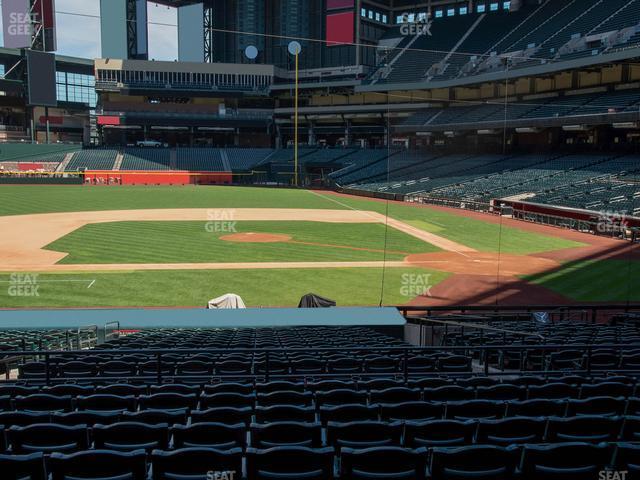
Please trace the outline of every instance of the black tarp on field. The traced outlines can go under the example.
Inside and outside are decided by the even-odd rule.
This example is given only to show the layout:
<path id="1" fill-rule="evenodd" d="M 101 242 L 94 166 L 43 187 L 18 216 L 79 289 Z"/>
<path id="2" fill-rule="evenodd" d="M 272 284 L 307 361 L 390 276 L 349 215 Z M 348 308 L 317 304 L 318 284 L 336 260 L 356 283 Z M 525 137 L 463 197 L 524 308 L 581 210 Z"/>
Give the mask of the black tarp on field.
<path id="1" fill-rule="evenodd" d="M 328 299 L 312 293 L 305 295 L 301 298 L 299 303 L 298 308 L 323 308 L 334 307 L 336 306 L 336 302 L 332 300 Z"/>

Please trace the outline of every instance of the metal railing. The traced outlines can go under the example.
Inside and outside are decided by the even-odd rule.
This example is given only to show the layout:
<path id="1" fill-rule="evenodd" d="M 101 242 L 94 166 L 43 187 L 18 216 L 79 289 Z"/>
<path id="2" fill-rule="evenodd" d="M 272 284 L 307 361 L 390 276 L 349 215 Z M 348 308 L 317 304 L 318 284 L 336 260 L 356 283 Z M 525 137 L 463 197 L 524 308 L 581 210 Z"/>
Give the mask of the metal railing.
<path id="1" fill-rule="evenodd" d="M 213 379 L 253 380 L 292 379 L 342 379 L 388 377 L 403 378 L 406 382 L 412 377 L 447 376 L 460 377 L 477 375 L 498 376 L 532 375 L 545 376 L 554 376 L 570 374 L 594 375 L 621 374 L 640 374 L 640 366 L 632 368 L 614 368 L 603 370 L 593 367 L 593 354 L 602 351 L 615 351 L 619 361 L 625 352 L 639 352 L 640 345 L 626 344 L 541 344 L 513 345 L 463 345 L 415 347 L 411 346 L 387 347 L 262 348 L 201 348 L 143 349 L 100 349 L 69 351 L 6 351 L 1 353 L 8 356 L 0 360 L 0 364 L 4 364 L 7 358 L 36 358 L 45 364 L 42 376 L 31 376 L 21 379 L 38 384 L 66 383 L 76 380 L 87 382 L 104 382 L 141 381 L 163 383 L 173 381 L 182 381 L 207 383 Z M 270 362 L 281 362 L 273 355 L 303 353 L 318 357 L 321 353 L 338 353 L 358 356 L 371 355 L 395 355 L 398 368 L 393 371 L 328 372 L 326 367 L 322 373 L 289 371 L 284 373 L 276 369 L 270 369 Z M 144 355 L 157 366 L 154 373 L 141 375 L 56 376 L 54 357 L 63 358 L 73 356 L 70 360 L 80 361 L 83 356 L 97 356 L 112 355 L 114 360 L 127 355 Z M 264 360 L 251 359 L 246 361 L 251 371 L 220 372 L 203 374 L 175 374 L 175 355 L 185 355 L 184 361 L 194 360 L 188 355 L 207 354 L 264 354 Z M 455 354 L 463 356 L 476 363 L 469 368 L 446 368 L 441 370 L 417 371 L 408 366 L 411 358 L 428 355 L 434 360 L 434 365 L 438 361 L 437 352 L 445 358 Z M 571 368 L 549 369 L 551 353 L 571 350 L 584 352 L 580 361 Z M 506 368 L 505 359 L 511 359 L 520 364 L 520 369 Z M 173 373 L 166 372 L 170 357 L 174 357 Z M 540 365 L 540 369 L 526 367 L 530 361 L 533 366 Z"/>
<path id="2" fill-rule="evenodd" d="M 553 321 L 561 321 L 569 319 L 587 321 L 593 323 L 600 322 L 614 316 L 632 313 L 640 314 L 640 304 L 633 303 L 607 304 L 541 305 L 520 306 L 514 305 L 462 305 L 440 306 L 408 306 L 404 305 L 396 307 L 405 318 L 410 321 L 416 321 L 424 317 L 446 314 L 457 314 L 464 315 L 469 313 L 491 315 L 491 320 L 500 320 L 504 321 L 530 319 L 532 314 L 536 312 L 548 312 Z"/>

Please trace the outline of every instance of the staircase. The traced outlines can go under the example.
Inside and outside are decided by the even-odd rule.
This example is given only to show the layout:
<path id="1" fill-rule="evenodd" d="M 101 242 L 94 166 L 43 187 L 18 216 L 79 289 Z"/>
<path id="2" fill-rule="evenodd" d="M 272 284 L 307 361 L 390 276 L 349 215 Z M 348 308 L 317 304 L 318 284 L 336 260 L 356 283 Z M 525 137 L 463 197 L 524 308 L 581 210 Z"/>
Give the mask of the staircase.
<path id="1" fill-rule="evenodd" d="M 71 152 L 66 154 L 62 162 L 56 167 L 55 171 L 56 173 L 60 172 L 64 172 L 69 164 L 73 158 L 75 154 L 75 152 Z"/>
<path id="2" fill-rule="evenodd" d="M 122 152 L 118 152 L 113 166 L 112 169 L 114 171 L 119 171 L 121 170 L 121 166 L 124 158 L 124 154 Z"/>
<path id="3" fill-rule="evenodd" d="M 226 172 L 231 172 L 232 168 L 229 160 L 227 152 L 223 149 L 221 151 L 220 149 L 221 158 L 223 165 L 223 170 Z"/>

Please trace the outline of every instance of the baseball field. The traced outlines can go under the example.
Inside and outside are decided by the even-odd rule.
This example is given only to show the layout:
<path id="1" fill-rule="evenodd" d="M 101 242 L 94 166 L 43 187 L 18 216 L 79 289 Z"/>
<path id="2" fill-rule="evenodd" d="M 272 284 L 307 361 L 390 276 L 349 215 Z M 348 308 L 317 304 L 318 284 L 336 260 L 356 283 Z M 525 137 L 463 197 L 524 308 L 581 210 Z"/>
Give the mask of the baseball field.
<path id="1" fill-rule="evenodd" d="M 302 295 L 312 292 L 335 300 L 340 305 L 538 304 L 640 301 L 639 269 L 640 253 L 626 242 L 479 213 L 362 198 L 321 191 L 242 187 L 184 187 L 1 186 L 0 199 L 0 307 L 204 306 L 208 300 L 226 293 L 238 293 L 249 306 L 295 306 Z"/>

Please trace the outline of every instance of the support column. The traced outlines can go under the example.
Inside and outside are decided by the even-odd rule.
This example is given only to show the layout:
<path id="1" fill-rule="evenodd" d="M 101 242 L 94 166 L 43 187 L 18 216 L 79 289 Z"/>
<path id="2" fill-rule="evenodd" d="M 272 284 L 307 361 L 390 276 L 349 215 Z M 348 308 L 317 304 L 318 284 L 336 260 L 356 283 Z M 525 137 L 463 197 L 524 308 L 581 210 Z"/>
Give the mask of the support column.
<path id="1" fill-rule="evenodd" d="M 214 38 L 213 31 L 214 26 L 213 11 L 213 5 L 208 5 L 204 7 L 203 16 L 203 24 L 200 31 L 203 33 L 204 49 L 204 61 L 208 63 L 212 63 L 214 54 L 213 49 Z"/>
<path id="2" fill-rule="evenodd" d="M 202 62 L 205 58 L 205 34 L 202 29 L 205 24 L 205 9 L 202 3 L 184 6 L 177 9 L 178 25 L 178 57 L 179 61 L 192 62 Z"/>
<path id="3" fill-rule="evenodd" d="M 100 13 L 102 53 L 102 58 L 133 59 L 148 59 L 147 7 L 147 0 L 100 0 Z"/>
<path id="4" fill-rule="evenodd" d="M 315 122 L 311 121 L 309 122 L 308 133 L 308 145 L 311 146 L 315 146 L 317 142 L 316 141 L 315 126 Z"/>
<path id="5" fill-rule="evenodd" d="M 351 122 L 351 121 L 352 120 L 346 120 L 345 127 L 345 146 L 348 147 L 352 144 Z"/>

